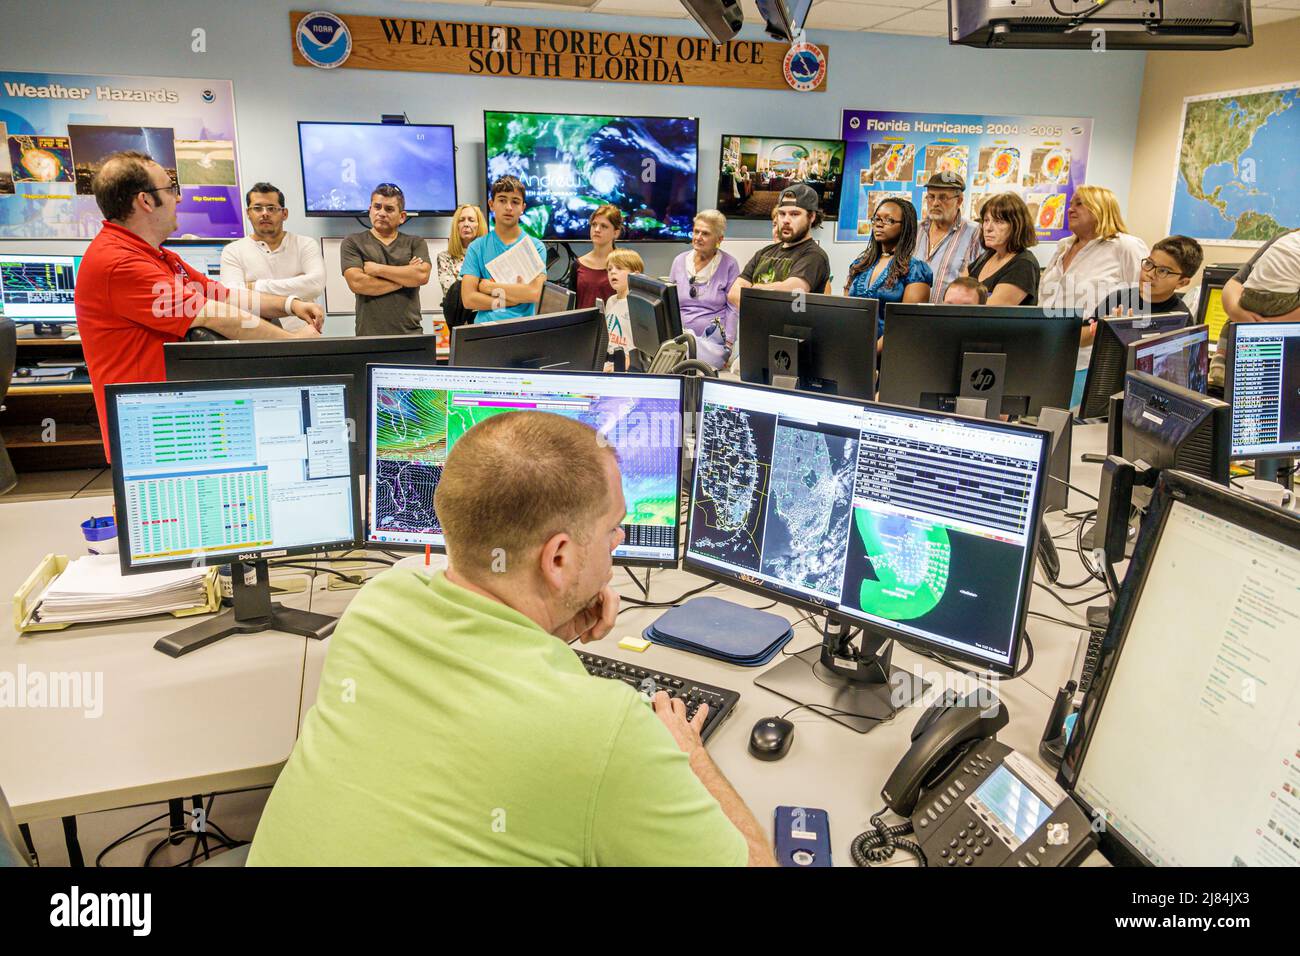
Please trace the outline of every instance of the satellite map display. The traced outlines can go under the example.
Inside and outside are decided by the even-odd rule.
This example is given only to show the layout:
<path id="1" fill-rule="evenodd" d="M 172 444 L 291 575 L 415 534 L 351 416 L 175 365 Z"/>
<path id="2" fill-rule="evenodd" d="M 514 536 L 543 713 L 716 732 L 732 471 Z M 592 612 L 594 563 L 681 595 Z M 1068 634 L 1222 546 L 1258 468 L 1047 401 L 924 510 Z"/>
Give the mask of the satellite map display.
<path id="1" fill-rule="evenodd" d="M 838 602 L 848 541 L 858 448 L 857 431 L 820 424 L 817 429 L 782 421 L 776 426 L 767 506 L 761 572 L 802 590 L 812 591 Z"/>
<path id="2" fill-rule="evenodd" d="M 531 407 L 577 419 L 595 428 L 617 450 L 628 512 L 623 524 L 631 545 L 662 546 L 675 554 L 680 450 L 680 412 L 674 399 L 578 394 L 503 393 L 486 391 L 379 387 L 375 399 L 375 485 L 371 532 L 442 534 L 433 507 L 433 496 L 449 451 L 467 430 L 489 416 Z"/>
<path id="3" fill-rule="evenodd" d="M 771 453 L 776 419 L 774 415 L 709 404 L 703 410 L 704 421 L 699 438 L 695 477 L 694 512 L 691 517 L 691 549 L 699 553 L 753 571 L 759 571 L 767 500 L 769 495 Z"/>
<path id="4" fill-rule="evenodd" d="M 1255 245 L 1300 226 L 1300 192 L 1295 191 L 1296 156 L 1300 154 L 1300 86 L 1290 85 L 1220 93 L 1186 98 L 1176 177 L 1170 216 L 1170 232 L 1222 244 Z"/>

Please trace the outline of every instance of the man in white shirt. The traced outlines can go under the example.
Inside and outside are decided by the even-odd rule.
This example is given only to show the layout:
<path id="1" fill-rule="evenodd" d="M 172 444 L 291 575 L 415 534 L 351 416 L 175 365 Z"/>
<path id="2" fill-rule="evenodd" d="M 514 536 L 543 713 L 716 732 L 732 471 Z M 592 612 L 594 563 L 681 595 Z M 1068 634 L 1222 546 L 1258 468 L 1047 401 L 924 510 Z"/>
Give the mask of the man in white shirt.
<path id="1" fill-rule="evenodd" d="M 283 296 L 291 295 L 314 303 L 323 293 L 325 286 L 325 268 L 318 241 L 309 237 L 286 232 L 284 227 L 288 214 L 283 193 L 271 183 L 259 182 L 246 195 L 246 214 L 254 234 L 226 245 L 222 255 L 221 279 L 222 285 Z M 293 315 L 280 320 L 286 331 L 293 331 L 304 323 Z"/>

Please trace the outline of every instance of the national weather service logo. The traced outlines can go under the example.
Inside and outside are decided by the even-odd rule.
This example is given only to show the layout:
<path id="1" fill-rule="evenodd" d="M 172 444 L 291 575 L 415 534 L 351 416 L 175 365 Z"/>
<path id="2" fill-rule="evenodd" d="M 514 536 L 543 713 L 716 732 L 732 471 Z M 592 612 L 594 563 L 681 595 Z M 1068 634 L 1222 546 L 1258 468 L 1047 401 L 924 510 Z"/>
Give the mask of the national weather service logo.
<path id="1" fill-rule="evenodd" d="M 792 45 L 784 58 L 783 71 L 786 81 L 791 88 L 799 92 L 809 92 L 814 90 L 826 79 L 827 63 L 824 53 L 816 45 L 804 42 Z"/>
<path id="2" fill-rule="evenodd" d="M 331 13 L 318 11 L 306 15 L 300 20 L 295 31 L 295 43 L 300 54 L 312 65 L 325 69 L 332 69 L 343 64 L 352 52 L 352 40 L 347 26 L 340 18 Z"/>

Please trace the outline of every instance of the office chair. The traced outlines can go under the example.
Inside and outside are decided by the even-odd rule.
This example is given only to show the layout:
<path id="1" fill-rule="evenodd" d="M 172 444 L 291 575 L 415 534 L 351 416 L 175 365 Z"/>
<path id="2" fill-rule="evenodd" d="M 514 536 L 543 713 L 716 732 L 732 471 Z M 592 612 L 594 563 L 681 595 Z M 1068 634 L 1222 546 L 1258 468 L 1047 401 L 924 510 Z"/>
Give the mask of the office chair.
<path id="1" fill-rule="evenodd" d="M 219 333 L 205 327 L 193 327 L 188 329 L 184 337 L 184 341 L 227 341 L 227 338 Z"/>
<path id="2" fill-rule="evenodd" d="M 25 842 L 2 789 L 0 789 L 0 868 L 13 867 L 31 867 L 32 859 L 25 847 Z"/>
<path id="3" fill-rule="evenodd" d="M 17 359 L 17 342 L 16 329 L 12 319 L 0 315 L 0 412 L 4 408 L 3 404 L 11 382 Z M 17 476 L 11 460 L 5 447 L 2 436 L 0 436 L 0 496 L 10 491 L 17 485 Z"/>

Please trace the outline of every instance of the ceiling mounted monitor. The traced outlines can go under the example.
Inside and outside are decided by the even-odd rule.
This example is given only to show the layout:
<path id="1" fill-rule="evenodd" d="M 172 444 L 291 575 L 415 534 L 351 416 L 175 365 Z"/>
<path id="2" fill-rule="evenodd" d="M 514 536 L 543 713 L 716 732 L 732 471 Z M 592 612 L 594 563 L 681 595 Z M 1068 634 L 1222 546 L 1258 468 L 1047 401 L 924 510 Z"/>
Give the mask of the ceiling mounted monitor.
<path id="1" fill-rule="evenodd" d="M 1059 49 L 1152 50 L 1217 50 L 1250 46 L 1253 42 L 1251 11 L 1249 0 L 1039 0 L 949 0 L 950 43 L 980 47 Z"/>

